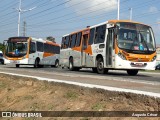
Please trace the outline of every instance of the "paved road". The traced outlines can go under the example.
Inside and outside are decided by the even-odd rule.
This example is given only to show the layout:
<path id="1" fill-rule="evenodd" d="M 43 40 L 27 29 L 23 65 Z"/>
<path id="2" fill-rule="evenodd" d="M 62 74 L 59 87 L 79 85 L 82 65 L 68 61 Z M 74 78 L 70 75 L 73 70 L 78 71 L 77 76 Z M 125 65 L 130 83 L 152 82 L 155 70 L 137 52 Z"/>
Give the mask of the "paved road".
<path id="1" fill-rule="evenodd" d="M 81 83 L 92 84 L 105 86 L 121 88 L 136 90 L 144 91 L 148 92 L 159 93 L 160 95 L 160 73 L 142 72 L 138 72 L 140 73 L 136 76 L 128 76 L 126 72 L 124 71 L 114 71 L 116 70 L 109 71 L 109 73 L 104 75 L 93 73 L 92 73 L 91 69 L 83 69 L 77 72 L 78 71 L 69 71 L 68 69 L 54 68 L 47 67 L 41 68 L 35 68 L 23 66 L 19 68 L 16 68 L 12 66 L 1 65 L 0 67 L 0 71 L 3 72 L 7 72 L 20 74 L 36 76 L 43 77 L 47 78 L 54 79 L 69 81 Z"/>

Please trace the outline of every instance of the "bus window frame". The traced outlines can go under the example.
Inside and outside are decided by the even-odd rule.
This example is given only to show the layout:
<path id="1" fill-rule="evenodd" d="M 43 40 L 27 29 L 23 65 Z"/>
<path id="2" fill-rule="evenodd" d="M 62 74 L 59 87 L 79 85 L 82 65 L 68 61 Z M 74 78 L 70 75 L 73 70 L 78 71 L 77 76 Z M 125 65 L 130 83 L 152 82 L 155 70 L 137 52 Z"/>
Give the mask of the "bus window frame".
<path id="1" fill-rule="evenodd" d="M 77 38 L 76 47 L 79 47 L 81 44 L 82 32 L 78 32 L 80 33 L 77 33 Z"/>
<path id="2" fill-rule="evenodd" d="M 35 53 L 36 51 L 36 43 L 31 41 L 30 44 L 29 54 Z M 31 46 L 32 46 L 33 43 L 34 45 L 34 51 Z"/>
<path id="3" fill-rule="evenodd" d="M 92 45 L 94 42 L 95 35 L 95 31 L 96 29 L 95 28 L 91 28 L 90 31 L 89 38 L 88 45 Z M 93 31 L 92 32 L 92 30 L 93 30 Z"/>

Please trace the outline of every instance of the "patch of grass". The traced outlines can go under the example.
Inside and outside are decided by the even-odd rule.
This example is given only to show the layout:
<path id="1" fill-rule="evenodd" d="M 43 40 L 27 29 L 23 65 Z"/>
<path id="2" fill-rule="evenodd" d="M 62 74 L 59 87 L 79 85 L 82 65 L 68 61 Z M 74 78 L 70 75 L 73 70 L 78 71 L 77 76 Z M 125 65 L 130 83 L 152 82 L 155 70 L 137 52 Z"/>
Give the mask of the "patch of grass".
<path id="1" fill-rule="evenodd" d="M 33 103 L 31 107 L 29 108 L 34 111 L 36 110 L 39 110 L 39 106 L 38 103 Z"/>
<path id="2" fill-rule="evenodd" d="M 0 81 L 0 90 L 2 88 L 6 88 L 6 84 L 4 82 Z"/>
<path id="3" fill-rule="evenodd" d="M 48 105 L 48 110 L 53 110 L 55 106 L 51 104 Z"/>
<path id="4" fill-rule="evenodd" d="M 99 110 L 104 108 L 104 105 L 100 103 L 98 103 L 94 104 L 91 108 L 93 110 Z"/>
<path id="5" fill-rule="evenodd" d="M 77 93 L 72 91 L 68 91 L 65 96 L 67 99 L 74 99 L 78 98 L 78 94 Z"/>
<path id="6" fill-rule="evenodd" d="M 48 90 L 49 86 L 47 84 L 43 84 L 45 85 L 39 89 L 42 91 L 44 91 Z"/>

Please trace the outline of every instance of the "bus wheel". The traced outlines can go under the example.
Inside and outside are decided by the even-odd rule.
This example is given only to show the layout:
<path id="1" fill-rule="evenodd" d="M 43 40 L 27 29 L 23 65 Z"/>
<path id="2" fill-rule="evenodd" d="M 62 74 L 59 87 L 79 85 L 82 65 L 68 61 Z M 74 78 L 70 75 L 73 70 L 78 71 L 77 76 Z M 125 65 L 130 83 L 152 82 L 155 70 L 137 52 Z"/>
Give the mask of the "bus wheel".
<path id="1" fill-rule="evenodd" d="M 16 68 L 19 68 L 20 65 L 18 64 L 16 64 Z"/>
<path id="2" fill-rule="evenodd" d="M 4 65 L 4 61 L 2 61 L 1 64 Z"/>
<path id="3" fill-rule="evenodd" d="M 127 70 L 128 75 L 134 76 L 137 75 L 138 71 L 139 70 Z"/>
<path id="4" fill-rule="evenodd" d="M 37 58 L 35 61 L 34 68 L 38 68 L 39 66 L 39 60 Z"/>
<path id="5" fill-rule="evenodd" d="M 102 58 L 98 58 L 97 65 L 97 71 L 99 74 L 103 74 L 109 72 L 107 71 L 109 70 L 104 68 L 104 63 Z"/>
<path id="6" fill-rule="evenodd" d="M 97 73 L 97 68 L 92 68 L 92 71 L 95 73 Z"/>
<path id="7" fill-rule="evenodd" d="M 74 69 L 75 71 L 79 71 L 81 69 L 79 67 L 75 67 Z"/>
<path id="8" fill-rule="evenodd" d="M 55 62 L 55 68 L 58 68 L 59 66 L 59 61 L 57 59 Z"/>
<path id="9" fill-rule="evenodd" d="M 74 71 L 73 58 L 70 58 L 69 63 L 69 69 L 70 71 Z"/>

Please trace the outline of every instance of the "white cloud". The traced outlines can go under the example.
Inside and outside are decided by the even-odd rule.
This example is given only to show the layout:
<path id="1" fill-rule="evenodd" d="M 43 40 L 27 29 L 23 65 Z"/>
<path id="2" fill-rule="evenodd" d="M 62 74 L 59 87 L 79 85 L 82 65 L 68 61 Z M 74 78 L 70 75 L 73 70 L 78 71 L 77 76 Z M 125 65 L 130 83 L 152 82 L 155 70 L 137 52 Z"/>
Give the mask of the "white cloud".
<path id="1" fill-rule="evenodd" d="M 152 5 L 149 9 L 149 12 L 158 12 L 158 8 L 157 8 L 153 6 Z"/>
<path id="2" fill-rule="evenodd" d="M 71 6 L 71 7 L 75 12 L 76 10 L 76 13 L 80 15 L 83 14 L 93 11 L 98 11 L 95 13 L 102 13 L 106 12 L 106 13 L 117 9 L 117 0 L 85 0 L 87 1 L 81 0 L 73 0 L 71 1 L 67 3 L 66 2 L 66 6 Z M 77 6 L 77 3 L 81 3 L 79 4 Z M 83 10 L 84 9 L 86 10 Z"/>

